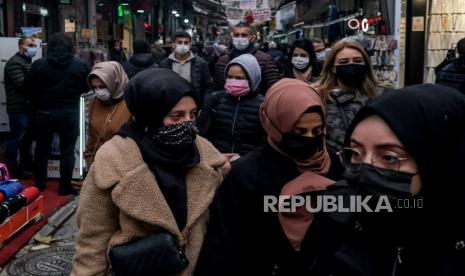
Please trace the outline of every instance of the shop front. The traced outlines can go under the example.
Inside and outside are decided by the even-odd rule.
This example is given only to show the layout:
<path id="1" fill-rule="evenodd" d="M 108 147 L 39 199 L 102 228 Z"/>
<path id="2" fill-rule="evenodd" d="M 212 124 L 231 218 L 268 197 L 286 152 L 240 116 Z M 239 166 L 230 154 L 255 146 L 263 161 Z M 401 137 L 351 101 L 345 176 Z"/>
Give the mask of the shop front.
<path id="1" fill-rule="evenodd" d="M 313 1 L 296 1 L 281 6 L 276 13 L 276 32 L 273 39 L 282 43 L 292 44 L 296 38 L 320 38 L 326 42 L 329 47 L 336 41 L 348 37 L 355 39 L 365 47 L 371 59 L 378 80 L 391 87 L 401 87 L 404 82 L 404 59 L 402 55 L 405 44 L 405 20 L 401 20 L 405 13 L 405 5 L 400 1 L 378 0 L 350 1 L 339 1 L 317 0 Z"/>
<path id="2" fill-rule="evenodd" d="M 425 59 L 424 82 L 430 83 L 434 83 L 436 76 L 435 71 L 436 67 L 440 64 L 447 58 L 451 59 L 457 57 L 456 48 L 457 43 L 460 39 L 465 38 L 465 0 L 429 0 L 427 7 L 427 16 L 419 16 L 412 19 L 412 28 L 426 31 L 425 43 L 426 47 Z"/>

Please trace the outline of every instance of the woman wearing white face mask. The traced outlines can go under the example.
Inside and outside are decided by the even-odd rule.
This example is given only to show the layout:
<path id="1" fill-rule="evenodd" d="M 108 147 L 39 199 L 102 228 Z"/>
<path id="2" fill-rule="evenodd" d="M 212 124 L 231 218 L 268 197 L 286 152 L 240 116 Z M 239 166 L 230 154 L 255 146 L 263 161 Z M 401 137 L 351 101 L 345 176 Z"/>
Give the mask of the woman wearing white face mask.
<path id="1" fill-rule="evenodd" d="M 89 107 L 89 126 L 88 139 L 84 155 L 88 168 L 92 163 L 96 152 L 100 146 L 108 140 L 112 138 L 113 134 L 119 130 L 123 124 L 129 121 L 132 117 L 123 98 L 123 93 L 128 81 L 127 76 L 120 63 L 111 61 L 109 62 L 102 62 L 95 65 L 88 77 L 88 84 L 95 93 L 95 97 L 91 101 Z"/>
<path id="2" fill-rule="evenodd" d="M 310 40 L 306 39 L 297 39 L 292 45 L 289 54 L 289 58 L 290 64 L 289 68 L 288 77 L 293 78 L 311 83 L 317 81 L 321 71 L 320 67 L 318 65 L 316 55 L 314 49 L 313 44 Z"/>

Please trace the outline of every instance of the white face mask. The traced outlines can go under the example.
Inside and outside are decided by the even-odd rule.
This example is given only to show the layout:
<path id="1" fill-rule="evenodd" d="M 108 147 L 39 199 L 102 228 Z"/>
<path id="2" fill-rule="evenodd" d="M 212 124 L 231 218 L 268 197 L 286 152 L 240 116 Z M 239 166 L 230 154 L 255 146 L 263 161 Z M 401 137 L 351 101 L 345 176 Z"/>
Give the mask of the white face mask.
<path id="1" fill-rule="evenodd" d="M 324 51 L 323 51 L 316 53 L 317 59 L 317 60 L 321 62 L 325 61 L 326 57 L 326 52 Z"/>
<path id="2" fill-rule="evenodd" d="M 95 90 L 95 94 L 97 98 L 103 101 L 108 101 L 111 97 L 111 95 L 108 89 L 106 88 L 101 89 Z"/>
<path id="3" fill-rule="evenodd" d="M 250 38 L 233 38 L 233 44 L 236 49 L 240 51 L 244 50 L 248 47 L 250 42 L 249 39 Z"/>
<path id="4" fill-rule="evenodd" d="M 190 45 L 177 44 L 175 49 L 176 53 L 177 53 L 181 55 L 183 55 L 189 52 L 190 50 Z"/>
<path id="5" fill-rule="evenodd" d="M 300 70 L 301 70 L 307 67 L 309 63 L 309 58 L 307 57 L 293 57 L 292 59 L 292 63 L 294 66 L 296 68 Z"/>

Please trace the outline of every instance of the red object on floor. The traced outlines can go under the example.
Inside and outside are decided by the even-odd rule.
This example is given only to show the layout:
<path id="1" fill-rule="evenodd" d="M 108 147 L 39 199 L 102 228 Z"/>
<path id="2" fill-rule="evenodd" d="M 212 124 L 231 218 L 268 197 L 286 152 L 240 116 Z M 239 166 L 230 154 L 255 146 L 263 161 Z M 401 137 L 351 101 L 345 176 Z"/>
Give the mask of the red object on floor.
<path id="1" fill-rule="evenodd" d="M 0 267 L 2 267 L 36 234 L 47 222 L 47 218 L 57 210 L 63 206 L 71 200 L 73 196 L 58 196 L 58 180 L 52 180 L 47 183 L 47 187 L 41 194 L 43 195 L 45 203 L 45 218 L 36 224 L 31 223 L 25 227 L 4 243 L 4 246 L 0 250 Z M 26 187 L 33 186 L 33 180 L 28 180 L 26 181 L 19 181 Z"/>

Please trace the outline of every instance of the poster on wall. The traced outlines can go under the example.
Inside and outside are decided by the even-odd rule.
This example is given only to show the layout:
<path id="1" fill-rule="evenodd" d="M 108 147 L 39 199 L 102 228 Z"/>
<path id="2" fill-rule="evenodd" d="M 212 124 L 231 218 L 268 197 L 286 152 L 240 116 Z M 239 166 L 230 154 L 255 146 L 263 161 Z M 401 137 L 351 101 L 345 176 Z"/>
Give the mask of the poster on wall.
<path id="1" fill-rule="evenodd" d="M 240 7 L 241 9 L 250 10 L 256 9 L 257 5 L 257 1 L 255 0 L 241 0 L 240 3 Z"/>
<path id="2" fill-rule="evenodd" d="M 244 17 L 245 13 L 246 12 L 242 9 L 236 8 L 227 8 L 226 11 L 227 20 L 231 25 L 235 25 L 242 21 Z"/>
<path id="3" fill-rule="evenodd" d="M 416 16 L 412 17 L 412 32 L 424 32 L 425 27 L 424 20 L 425 19 L 424 16 Z"/>
<path id="4" fill-rule="evenodd" d="M 296 2 L 293 2 L 289 4 L 284 6 L 276 12 L 276 29 L 279 30 L 286 30 L 286 26 L 292 25 L 295 24 L 296 14 Z"/>
<path id="5" fill-rule="evenodd" d="M 255 21 L 253 22 L 262 22 L 271 21 L 271 10 L 268 8 L 264 8 L 260 9 L 257 9 L 253 10 L 253 16 Z"/>
<path id="6" fill-rule="evenodd" d="M 270 8 L 269 0 L 257 0 L 256 3 L 256 9 L 261 9 Z"/>
<path id="7" fill-rule="evenodd" d="M 223 2 L 223 6 L 224 6 L 228 8 L 230 7 L 231 8 L 240 8 L 240 5 L 241 1 L 239 0 L 226 0 L 224 1 Z"/>
<path id="8" fill-rule="evenodd" d="M 43 32 L 42 27 L 21 27 L 21 31 L 23 36 L 32 37 L 41 37 L 43 36 Z"/>

